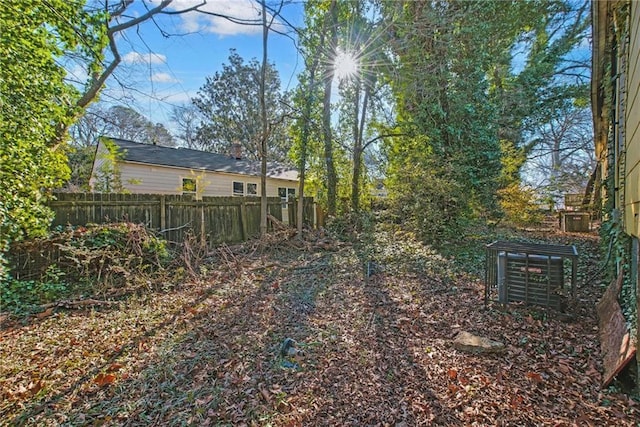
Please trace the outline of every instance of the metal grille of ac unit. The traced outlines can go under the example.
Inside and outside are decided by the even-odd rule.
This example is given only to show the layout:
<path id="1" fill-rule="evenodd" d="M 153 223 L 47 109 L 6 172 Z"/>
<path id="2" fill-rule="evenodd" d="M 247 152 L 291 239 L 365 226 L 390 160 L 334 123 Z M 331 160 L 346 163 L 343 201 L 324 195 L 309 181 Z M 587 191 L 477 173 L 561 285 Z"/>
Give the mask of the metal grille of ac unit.
<path id="1" fill-rule="evenodd" d="M 530 244 L 498 241 L 487 246 L 486 282 L 485 289 L 485 302 L 494 301 L 505 304 L 513 302 L 521 302 L 559 309 L 561 305 L 561 296 L 568 290 L 575 296 L 575 288 L 577 261 L 577 249 L 573 246 Z M 570 275 L 564 272 L 570 270 Z M 571 277 L 568 284 L 567 277 Z"/>

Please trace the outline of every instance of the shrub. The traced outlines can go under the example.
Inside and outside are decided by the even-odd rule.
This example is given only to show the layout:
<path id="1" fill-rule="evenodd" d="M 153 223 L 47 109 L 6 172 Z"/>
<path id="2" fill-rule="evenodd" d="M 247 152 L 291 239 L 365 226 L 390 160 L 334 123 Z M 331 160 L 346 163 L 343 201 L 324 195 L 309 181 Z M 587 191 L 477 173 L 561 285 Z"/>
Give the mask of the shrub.
<path id="1" fill-rule="evenodd" d="M 13 244 L 11 253 L 12 273 L 13 278 L 11 288 L 15 291 L 20 282 L 28 289 L 31 282 L 38 284 L 55 283 L 67 283 L 70 293 L 77 295 L 82 292 L 87 292 L 93 295 L 119 295 L 140 287 L 147 287 L 152 278 L 164 272 L 164 268 L 171 259 L 166 242 L 153 234 L 142 225 L 130 223 L 116 223 L 61 229 L 56 231 L 46 238 L 35 239 Z"/>
<path id="2" fill-rule="evenodd" d="M 521 187 L 518 183 L 514 183 L 502 189 L 498 190 L 499 203 L 505 215 L 506 221 L 512 225 L 524 227 L 534 225 L 541 223 L 543 219 L 543 215 L 535 201 L 536 200 L 534 191 L 530 189 Z"/>
<path id="3" fill-rule="evenodd" d="M 36 310 L 37 306 L 55 301 L 65 297 L 69 294 L 71 287 L 63 280 L 64 274 L 54 265 L 50 265 L 47 269 L 41 281 L 29 280 L 19 280 L 11 279 L 0 282 L 0 301 L 2 301 L 2 309 L 16 313 L 28 314 Z"/>
<path id="4" fill-rule="evenodd" d="M 460 184 L 446 177 L 442 177 L 428 171 L 422 171 L 420 175 L 419 185 L 417 180 L 411 180 L 409 188 L 402 188 L 393 194 L 389 201 L 392 214 L 403 227 L 414 232 L 423 242 L 438 245 L 462 234 L 471 217 L 469 198 Z"/>

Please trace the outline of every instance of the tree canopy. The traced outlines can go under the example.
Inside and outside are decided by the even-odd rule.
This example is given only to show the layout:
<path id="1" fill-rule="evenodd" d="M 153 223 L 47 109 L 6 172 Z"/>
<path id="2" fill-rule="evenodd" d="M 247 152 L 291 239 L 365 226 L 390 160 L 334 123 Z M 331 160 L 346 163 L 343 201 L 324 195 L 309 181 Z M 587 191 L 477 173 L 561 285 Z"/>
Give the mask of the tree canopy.
<path id="1" fill-rule="evenodd" d="M 60 57 L 71 52 L 92 56 L 91 65 L 94 70 L 98 70 L 101 51 L 106 39 L 99 23 L 101 16 L 88 14 L 81 3 L 62 0 L 41 1 L 37 0 L 18 0 L 0 3 L 0 20 L 2 27 L 0 34 L 0 105 L 2 118 L 0 122 L 0 254 L 5 252 L 10 241 L 24 237 L 42 234 L 47 230 L 51 214 L 44 204 L 53 188 L 59 187 L 69 176 L 69 169 L 66 163 L 64 139 L 59 139 L 60 131 L 70 125 L 76 114 L 77 102 L 81 95 L 75 87 L 66 82 L 66 70 L 57 62 Z M 0 280 L 3 275 L 0 269 Z"/>
<path id="2" fill-rule="evenodd" d="M 247 62 L 234 50 L 231 50 L 228 64 L 223 64 L 222 69 L 209 77 L 193 99 L 193 103 L 200 112 L 201 121 L 197 131 L 198 145 L 208 151 L 229 153 L 232 145 L 237 143 L 242 146 L 244 156 L 255 160 L 259 159 L 260 137 L 262 133 L 262 121 L 259 101 L 260 97 L 261 65 L 255 58 Z M 288 137 L 285 132 L 285 97 L 280 90 L 280 78 L 273 64 L 268 63 L 266 67 L 265 86 L 265 103 L 270 106 L 267 117 L 271 129 L 268 147 L 270 158 L 274 160 L 285 160 L 289 147 Z"/>
<path id="3" fill-rule="evenodd" d="M 583 95 L 586 88 L 578 82 L 561 78 L 569 70 L 579 70 L 584 64 L 567 64 L 567 55 L 583 40 L 588 22 L 587 3 L 559 2 L 509 2 L 443 1 L 439 2 L 385 2 L 383 12 L 392 29 L 390 43 L 398 61 L 398 75 L 393 82 L 400 128 L 406 137 L 396 138 L 387 144 L 389 189 L 395 202 L 397 214 L 407 218 L 425 238 L 438 239 L 457 234 L 467 221 L 481 216 L 490 217 L 498 214 L 497 196 L 500 182 L 504 145 L 510 143 L 518 150 L 528 151 L 527 141 L 530 129 L 549 120 L 548 112 L 553 106 L 566 104 Z M 521 71 L 516 65 L 523 62 Z"/>
<path id="4" fill-rule="evenodd" d="M 172 147 L 176 145 L 174 137 L 162 123 L 154 123 L 132 108 L 121 105 L 114 105 L 106 109 L 98 103 L 89 106 L 84 113 L 69 129 L 70 138 L 67 150 L 68 162 L 71 169 L 71 175 L 65 186 L 67 190 L 75 191 L 88 189 L 98 138 L 104 136 L 130 140 L 136 142 Z"/>

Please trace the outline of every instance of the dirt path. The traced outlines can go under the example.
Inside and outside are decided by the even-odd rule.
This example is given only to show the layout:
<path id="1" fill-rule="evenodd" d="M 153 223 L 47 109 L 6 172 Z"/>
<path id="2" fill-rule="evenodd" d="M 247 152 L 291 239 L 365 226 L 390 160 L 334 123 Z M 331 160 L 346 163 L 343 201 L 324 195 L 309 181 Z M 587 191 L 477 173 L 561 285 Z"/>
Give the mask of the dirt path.
<path id="1" fill-rule="evenodd" d="M 236 254 L 233 266 L 216 257 L 208 267 L 211 272 L 201 282 L 184 284 L 171 292 L 132 298 L 115 307 L 94 311 L 63 311 L 0 332 L 0 422 L 4 425 L 275 425 L 279 426 L 316 425 L 467 425 L 634 426 L 640 421 L 640 408 L 625 396 L 600 390 L 600 364 L 594 305 L 600 291 L 593 286 L 579 288 L 579 300 L 570 308 L 571 320 L 551 312 L 514 306 L 507 310 L 486 309 L 483 304 L 483 284 L 474 276 L 456 273 L 446 258 L 404 237 L 386 233 L 367 245 L 335 245 L 327 250 L 300 251 L 284 240 L 263 251 Z M 453 349 L 452 340 L 461 329 L 505 342 L 506 353 L 498 355 L 469 355 Z M 281 356 L 281 346 L 286 337 L 296 341 L 301 354 Z M 589 274 L 594 257 L 585 253 L 582 277 Z M 365 261 L 373 259 L 378 263 L 370 278 L 365 273 Z M 594 239 L 581 241 L 582 251 L 596 250 Z"/>

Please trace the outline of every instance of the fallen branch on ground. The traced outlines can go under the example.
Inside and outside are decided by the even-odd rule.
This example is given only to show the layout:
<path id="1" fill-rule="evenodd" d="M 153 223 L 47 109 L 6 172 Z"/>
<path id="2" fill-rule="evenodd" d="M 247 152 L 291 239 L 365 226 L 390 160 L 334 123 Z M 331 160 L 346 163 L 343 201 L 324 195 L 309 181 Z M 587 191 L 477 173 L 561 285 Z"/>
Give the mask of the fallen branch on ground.
<path id="1" fill-rule="evenodd" d="M 69 308 L 69 309 L 85 307 L 90 306 L 110 306 L 118 303 L 114 301 L 99 300 L 93 299 L 84 299 L 82 300 L 64 300 L 52 303 L 45 304 L 40 306 L 44 311 L 50 308 Z"/>
<path id="2" fill-rule="evenodd" d="M 286 225 L 275 217 L 269 214 L 268 213 L 267 218 L 271 223 L 273 226 L 275 230 L 284 230 L 288 229 L 287 225 Z"/>

